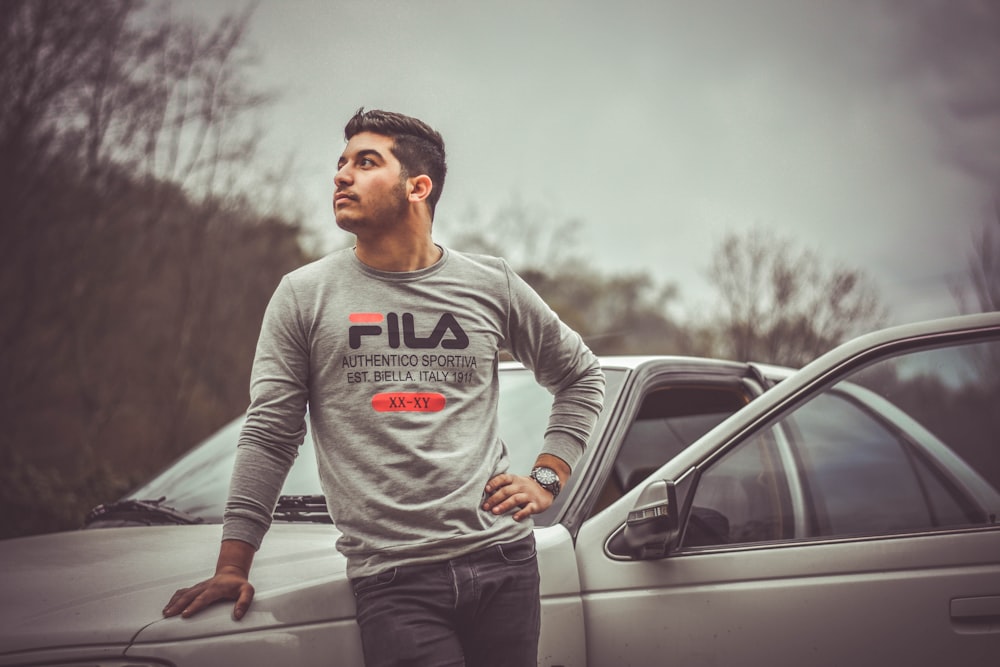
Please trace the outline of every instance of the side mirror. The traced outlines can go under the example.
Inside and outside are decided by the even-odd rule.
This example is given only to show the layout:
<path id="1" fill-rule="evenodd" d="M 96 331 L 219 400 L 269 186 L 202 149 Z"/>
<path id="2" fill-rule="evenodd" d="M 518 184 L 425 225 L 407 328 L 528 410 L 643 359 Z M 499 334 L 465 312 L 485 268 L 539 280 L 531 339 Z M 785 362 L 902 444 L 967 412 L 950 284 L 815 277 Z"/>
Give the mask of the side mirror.
<path id="1" fill-rule="evenodd" d="M 675 545 L 679 532 L 678 521 L 679 511 L 675 482 L 668 480 L 657 480 L 647 485 L 643 490 L 636 505 L 628 514 L 622 537 L 628 550 L 633 557 L 641 560 L 662 558 L 668 555 Z"/>

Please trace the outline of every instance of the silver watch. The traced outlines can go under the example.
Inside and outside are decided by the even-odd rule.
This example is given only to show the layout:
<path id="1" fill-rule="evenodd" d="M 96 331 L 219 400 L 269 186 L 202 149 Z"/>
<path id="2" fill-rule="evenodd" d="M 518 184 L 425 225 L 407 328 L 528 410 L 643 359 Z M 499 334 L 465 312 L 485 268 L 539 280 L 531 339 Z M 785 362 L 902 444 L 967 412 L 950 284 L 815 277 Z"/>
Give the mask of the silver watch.
<path id="1" fill-rule="evenodd" d="M 529 475 L 533 479 L 544 489 L 550 492 L 555 500 L 561 489 L 561 485 L 560 480 L 556 472 L 552 468 L 541 466 L 535 466 Z"/>

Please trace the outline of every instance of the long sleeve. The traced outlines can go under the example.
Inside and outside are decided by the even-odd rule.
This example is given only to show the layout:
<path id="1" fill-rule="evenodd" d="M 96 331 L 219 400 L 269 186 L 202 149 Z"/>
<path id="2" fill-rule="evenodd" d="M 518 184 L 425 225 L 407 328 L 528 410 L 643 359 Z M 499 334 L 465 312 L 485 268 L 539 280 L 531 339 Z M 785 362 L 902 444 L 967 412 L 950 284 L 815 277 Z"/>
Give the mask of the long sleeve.
<path id="1" fill-rule="evenodd" d="M 251 402 L 239 440 L 237 456 L 224 515 L 223 539 L 240 539 L 258 548 L 271 522 L 272 514 L 282 486 L 305 435 L 305 415 L 308 393 L 309 360 L 308 349 L 290 281 L 286 277 L 278 286 L 265 313 L 255 356 L 250 384 Z"/>
<path id="2" fill-rule="evenodd" d="M 533 371 L 537 381 L 554 395 L 554 399 L 542 451 L 560 457 L 573 468 L 579 460 L 603 406 L 605 379 L 598 360 L 576 332 L 563 323 L 534 290 L 505 264 L 510 292 L 510 308 L 507 344 L 513 356 Z"/>

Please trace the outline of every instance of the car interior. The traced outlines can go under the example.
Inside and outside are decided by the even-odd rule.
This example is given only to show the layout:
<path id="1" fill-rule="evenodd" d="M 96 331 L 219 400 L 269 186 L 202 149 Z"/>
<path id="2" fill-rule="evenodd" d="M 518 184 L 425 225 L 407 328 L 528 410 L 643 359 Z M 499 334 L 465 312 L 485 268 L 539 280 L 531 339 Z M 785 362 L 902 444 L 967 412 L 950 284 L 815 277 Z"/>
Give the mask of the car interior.
<path id="1" fill-rule="evenodd" d="M 644 481 L 657 469 L 720 422 L 747 404 L 753 396 L 739 383 L 699 383 L 679 383 L 658 388 L 646 395 L 625 437 L 591 515 L 602 510 Z"/>

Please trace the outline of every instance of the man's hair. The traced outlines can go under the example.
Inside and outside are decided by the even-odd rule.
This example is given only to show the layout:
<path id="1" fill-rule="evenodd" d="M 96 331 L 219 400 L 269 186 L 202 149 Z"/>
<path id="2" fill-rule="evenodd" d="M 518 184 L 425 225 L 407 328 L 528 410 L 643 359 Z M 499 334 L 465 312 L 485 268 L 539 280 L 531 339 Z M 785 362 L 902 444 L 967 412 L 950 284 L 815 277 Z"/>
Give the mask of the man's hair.
<path id="1" fill-rule="evenodd" d="M 358 110 L 345 127 L 345 139 L 349 141 L 355 135 L 362 132 L 370 132 L 391 138 L 393 142 L 392 151 L 401 164 L 404 179 L 416 175 L 426 175 L 431 179 L 433 186 L 427 200 L 432 218 L 443 188 L 447 169 L 444 141 L 440 134 L 421 120 L 397 113 L 378 110 L 365 111 L 363 107 Z"/>

